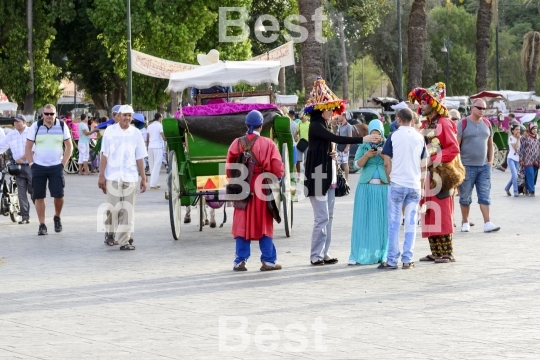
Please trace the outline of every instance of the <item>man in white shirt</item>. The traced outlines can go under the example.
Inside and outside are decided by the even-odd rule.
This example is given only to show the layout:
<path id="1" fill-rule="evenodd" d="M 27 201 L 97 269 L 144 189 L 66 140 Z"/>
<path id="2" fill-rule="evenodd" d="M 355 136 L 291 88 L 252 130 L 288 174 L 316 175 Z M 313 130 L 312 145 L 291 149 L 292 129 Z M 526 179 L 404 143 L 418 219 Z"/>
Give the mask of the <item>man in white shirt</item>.
<path id="1" fill-rule="evenodd" d="M 507 109 L 505 104 L 503 100 L 502 99 L 498 99 L 493 103 L 493 107 L 498 109 L 498 112 L 505 113 L 507 113 Z"/>
<path id="2" fill-rule="evenodd" d="M 390 183 L 390 187 L 388 199 L 388 249 L 387 262 L 380 265 L 379 269 L 397 269 L 397 262 L 400 256 L 399 247 L 399 229 L 403 206 L 405 215 L 405 238 L 403 246 L 403 253 L 401 257 L 404 269 L 414 268 L 414 264 L 412 260 L 416 235 L 417 215 L 418 206 L 421 196 L 421 190 L 424 184 L 424 178 L 427 168 L 427 151 L 423 137 L 419 134 L 413 126 L 414 113 L 409 108 L 399 109 L 396 115 L 399 127 L 396 131 L 392 132 L 385 143 L 382 153 L 384 157 L 385 171 Z"/>
<path id="3" fill-rule="evenodd" d="M 26 158 L 25 149 L 27 134 L 29 129 L 26 125 L 26 120 L 23 115 L 17 114 L 14 119 L 14 127 L 15 129 L 10 132 L 2 139 L 0 139 L 0 155 L 9 149 L 11 149 L 13 159 L 15 163 L 21 165 L 21 171 L 16 177 L 16 182 L 18 190 L 18 195 L 22 219 L 18 224 L 29 224 L 29 211 L 30 208 L 27 193 L 32 195 L 32 174 Z"/>
<path id="4" fill-rule="evenodd" d="M 163 155 L 163 149 L 165 138 L 163 131 L 163 127 L 161 123 L 162 119 L 162 115 L 160 113 L 156 113 L 153 122 L 148 126 L 146 143 L 148 150 L 148 157 L 151 176 L 150 181 L 150 190 L 156 190 L 160 188 L 159 181 L 159 173 L 160 173 Z"/>
<path id="5" fill-rule="evenodd" d="M 64 202 L 64 190 L 65 182 L 63 172 L 64 166 L 70 158 L 72 153 L 72 145 L 71 136 L 68 127 L 64 123 L 55 117 L 56 113 L 56 109 L 54 105 L 48 104 L 43 107 L 43 120 L 33 123 L 27 134 L 27 139 L 25 148 L 26 158 L 31 168 L 32 176 L 32 187 L 34 203 L 40 224 L 38 232 L 38 235 L 47 235 L 47 228 L 45 224 L 45 202 L 47 182 L 49 187 L 50 196 L 54 198 L 55 215 L 53 219 L 54 220 L 55 232 L 62 232 L 62 226 L 60 217 Z"/>
<path id="6" fill-rule="evenodd" d="M 101 151 L 101 159 L 98 186 L 107 196 L 105 228 L 107 233 L 106 243 L 110 246 L 115 245 L 115 235 L 121 250 L 135 250 L 134 246 L 129 243 L 134 224 L 134 210 L 137 186 L 141 176 L 140 187 L 141 194 L 146 191 L 146 179 L 144 168 L 143 159 L 147 155 L 143 140 L 138 129 L 130 125 L 134 111 L 130 105 L 124 105 L 118 110 L 121 115 L 119 122 L 108 127 L 103 136 Z"/>

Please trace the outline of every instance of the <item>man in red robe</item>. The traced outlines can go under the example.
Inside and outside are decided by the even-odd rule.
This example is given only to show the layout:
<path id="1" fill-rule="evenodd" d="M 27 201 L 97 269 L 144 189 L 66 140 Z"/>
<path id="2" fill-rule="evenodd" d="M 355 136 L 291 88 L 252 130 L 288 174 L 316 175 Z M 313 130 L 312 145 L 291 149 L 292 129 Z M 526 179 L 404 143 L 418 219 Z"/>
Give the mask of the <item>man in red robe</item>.
<path id="1" fill-rule="evenodd" d="M 448 117 L 448 111 L 442 103 L 445 93 L 445 84 L 438 83 L 428 89 L 416 88 L 409 93 L 409 99 L 411 103 L 417 101 L 420 105 L 421 113 L 426 119 L 421 126 L 420 133 L 424 136 L 430 157 L 428 165 L 431 168 L 441 163 L 451 163 L 459 154 L 459 148 L 456 136 L 456 126 Z M 446 263 L 455 261 L 452 242 L 454 229 L 453 222 L 453 191 L 443 192 L 436 188 L 431 190 L 431 177 L 429 173 L 425 182 L 425 197 L 421 204 L 425 204 L 426 210 L 422 217 L 422 237 L 427 237 L 430 244 L 431 254 L 420 259 L 420 261 L 433 261 L 437 263 Z"/>
<path id="2" fill-rule="evenodd" d="M 263 177 L 267 172 L 280 179 L 284 173 L 284 166 L 278 148 L 271 139 L 260 136 L 263 122 L 263 116 L 259 111 L 253 110 L 246 117 L 246 123 L 248 130 L 246 136 L 248 144 L 253 142 L 251 150 L 255 163 L 250 184 L 251 197 L 245 209 L 235 207 L 232 228 L 232 234 L 236 241 L 236 257 L 233 270 L 238 271 L 246 271 L 246 263 L 250 255 L 251 240 L 258 241 L 261 252 L 261 271 L 280 270 L 281 266 L 276 263 L 277 255 L 273 240 L 273 218 L 267 207 L 263 194 Z M 239 138 L 234 140 L 229 149 L 226 161 L 228 165 L 234 163 L 243 151 Z M 227 168 L 227 178 L 232 178 L 231 169 Z"/>

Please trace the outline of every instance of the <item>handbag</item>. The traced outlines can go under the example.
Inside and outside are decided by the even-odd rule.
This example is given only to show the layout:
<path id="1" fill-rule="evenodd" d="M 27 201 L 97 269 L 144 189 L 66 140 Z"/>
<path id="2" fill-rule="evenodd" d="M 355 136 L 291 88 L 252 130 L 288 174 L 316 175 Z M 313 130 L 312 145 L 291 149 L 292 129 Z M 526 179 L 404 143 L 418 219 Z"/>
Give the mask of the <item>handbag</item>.
<path id="1" fill-rule="evenodd" d="M 302 138 L 298 141 L 296 147 L 300 152 L 304 152 L 308 147 L 308 141 L 306 139 Z"/>
<path id="2" fill-rule="evenodd" d="M 350 192 L 350 188 L 343 174 L 343 172 L 340 167 L 338 167 L 337 172 L 337 186 L 335 190 L 335 196 L 338 197 L 342 197 L 348 195 Z"/>

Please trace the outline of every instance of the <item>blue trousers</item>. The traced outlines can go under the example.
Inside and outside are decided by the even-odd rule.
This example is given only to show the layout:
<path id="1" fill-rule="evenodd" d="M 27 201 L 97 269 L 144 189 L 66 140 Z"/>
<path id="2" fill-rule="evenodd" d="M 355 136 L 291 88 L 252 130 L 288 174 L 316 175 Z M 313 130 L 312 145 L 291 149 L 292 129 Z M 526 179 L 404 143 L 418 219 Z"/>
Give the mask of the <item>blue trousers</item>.
<path id="1" fill-rule="evenodd" d="M 512 185 L 513 187 L 514 194 L 518 194 L 518 184 L 517 180 L 518 176 L 518 172 L 519 162 L 516 161 L 508 158 L 507 162 L 509 169 L 510 167 L 511 174 L 511 178 L 505 188 L 506 191 L 510 191 L 509 190 Z"/>
<path id="2" fill-rule="evenodd" d="M 270 263 L 275 264 L 277 257 L 276 249 L 273 242 L 273 239 L 267 236 L 264 236 L 258 241 L 261 252 L 261 257 L 260 259 L 266 263 Z M 251 240 L 246 240 L 242 237 L 236 237 L 236 255 L 235 264 L 238 264 L 244 261 L 247 261 L 250 256 L 251 248 Z"/>
<path id="3" fill-rule="evenodd" d="M 525 168 L 525 172 L 526 186 L 529 193 L 535 193 L 535 186 L 538 173 L 538 167 L 534 166 L 529 166 Z"/>
<path id="4" fill-rule="evenodd" d="M 402 208 L 405 204 L 405 218 L 404 222 L 405 232 L 405 237 L 403 246 L 402 263 L 411 263 L 414 250 L 416 234 L 417 216 L 418 205 L 420 200 L 420 190 L 404 187 L 391 182 L 389 190 L 388 199 L 388 246 L 387 263 L 392 266 L 396 266 L 400 255 L 399 246 L 399 228 L 401 220 Z"/>

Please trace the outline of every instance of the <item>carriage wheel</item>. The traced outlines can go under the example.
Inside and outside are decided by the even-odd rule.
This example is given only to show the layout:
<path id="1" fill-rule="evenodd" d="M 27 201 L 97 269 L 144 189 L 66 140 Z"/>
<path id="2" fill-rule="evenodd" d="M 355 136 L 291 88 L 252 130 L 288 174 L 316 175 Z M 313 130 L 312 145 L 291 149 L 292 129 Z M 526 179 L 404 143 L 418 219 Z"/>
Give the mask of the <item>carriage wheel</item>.
<path id="1" fill-rule="evenodd" d="M 498 146 L 495 143 L 493 144 L 494 148 L 494 153 L 493 166 L 495 167 L 499 166 L 504 162 L 506 155 L 506 150 L 499 150 Z"/>
<path id="2" fill-rule="evenodd" d="M 78 173 L 79 169 L 78 158 L 79 156 L 77 144 L 75 141 L 72 141 L 73 151 L 72 149 L 72 154 L 65 166 L 64 168 L 64 172 L 68 174 L 73 174 Z"/>
<path id="3" fill-rule="evenodd" d="M 178 166 L 177 159 L 176 155 L 174 151 L 170 151 L 169 155 L 170 163 L 168 175 L 169 210 L 171 229 L 174 240 L 179 240 L 180 234 L 180 228 L 182 219 L 181 216 L 180 187 L 180 180 L 178 172 Z"/>
<path id="4" fill-rule="evenodd" d="M 281 183 L 281 194 L 283 209 L 283 213 L 282 220 L 284 221 L 285 231 L 286 236 L 290 238 L 292 231 L 292 222 L 293 218 L 292 214 L 293 210 L 293 200 L 291 192 L 291 180 L 289 162 L 289 157 L 287 144 L 285 142 L 282 149 L 282 159 L 284 166 L 284 174 Z"/>
<path id="5" fill-rule="evenodd" d="M 78 173 L 79 168 L 78 159 L 73 156 L 71 157 L 70 157 L 64 168 L 64 171 L 68 174 L 73 174 Z"/>

